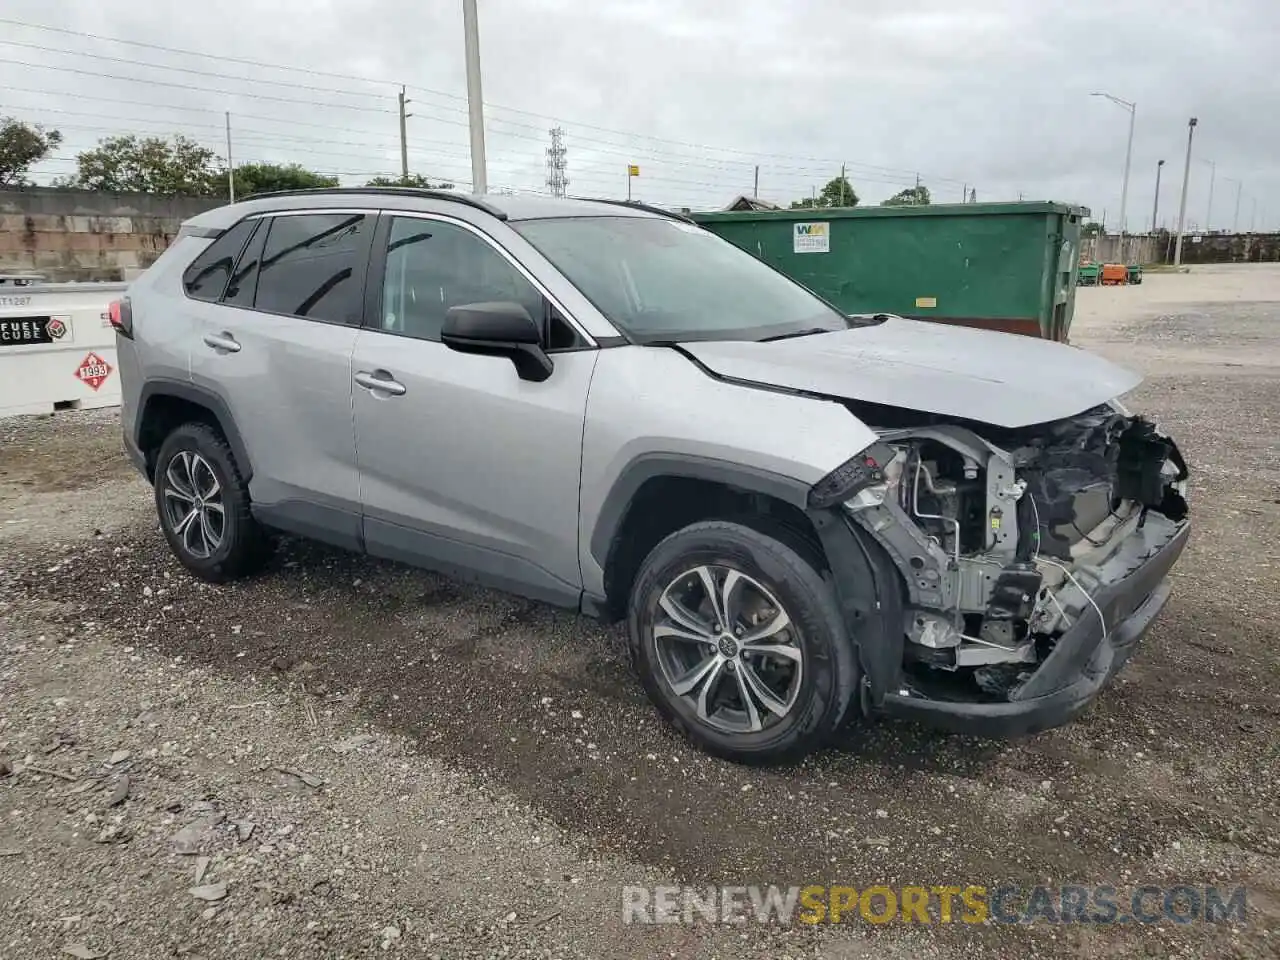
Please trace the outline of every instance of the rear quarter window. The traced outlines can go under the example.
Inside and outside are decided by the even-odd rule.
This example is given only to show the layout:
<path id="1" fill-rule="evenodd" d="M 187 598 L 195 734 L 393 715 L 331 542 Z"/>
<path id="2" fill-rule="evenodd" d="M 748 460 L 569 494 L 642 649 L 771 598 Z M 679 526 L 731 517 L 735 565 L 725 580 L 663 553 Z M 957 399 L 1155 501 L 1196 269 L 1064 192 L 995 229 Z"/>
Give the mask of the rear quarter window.
<path id="1" fill-rule="evenodd" d="M 258 220 L 244 220 L 232 227 L 215 240 L 188 266 L 183 275 L 183 284 L 186 295 L 194 299 L 211 302 L 216 302 L 222 298 L 236 261 L 258 223 Z"/>

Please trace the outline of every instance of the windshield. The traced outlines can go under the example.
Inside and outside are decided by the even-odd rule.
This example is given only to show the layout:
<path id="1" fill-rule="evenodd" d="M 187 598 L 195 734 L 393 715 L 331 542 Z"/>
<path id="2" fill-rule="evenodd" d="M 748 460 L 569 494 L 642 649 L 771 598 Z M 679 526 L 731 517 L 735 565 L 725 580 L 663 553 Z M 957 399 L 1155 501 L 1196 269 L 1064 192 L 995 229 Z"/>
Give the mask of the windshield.
<path id="1" fill-rule="evenodd" d="M 581 217 L 524 221 L 509 224 L 555 265 L 610 321 L 637 342 L 711 340 L 758 340 L 791 334 L 848 329 L 850 322 L 813 294 L 740 249 L 701 228 L 676 220 L 645 217 Z"/>

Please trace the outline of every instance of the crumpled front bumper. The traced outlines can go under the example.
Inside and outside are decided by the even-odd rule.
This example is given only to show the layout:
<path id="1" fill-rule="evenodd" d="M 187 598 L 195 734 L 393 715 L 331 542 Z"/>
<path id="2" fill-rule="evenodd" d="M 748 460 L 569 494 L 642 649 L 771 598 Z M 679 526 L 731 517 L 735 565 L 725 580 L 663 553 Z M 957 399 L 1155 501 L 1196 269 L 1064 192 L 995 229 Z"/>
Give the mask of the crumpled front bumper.
<path id="1" fill-rule="evenodd" d="M 1105 632 L 1097 611 L 1090 606 L 1060 638 L 1056 646 L 1032 676 L 1011 692 L 1008 702 L 978 702 L 941 700 L 901 691 L 886 693 L 880 712 L 967 734 L 1004 737 L 1033 733 L 1066 723 L 1081 712 L 1123 666 L 1166 603 L 1171 590 L 1167 575 L 1185 548 L 1191 528 L 1187 521 L 1176 524 L 1160 518 L 1173 532 L 1152 543 L 1150 552 L 1128 572 L 1106 583 L 1092 595 L 1106 619 Z"/>

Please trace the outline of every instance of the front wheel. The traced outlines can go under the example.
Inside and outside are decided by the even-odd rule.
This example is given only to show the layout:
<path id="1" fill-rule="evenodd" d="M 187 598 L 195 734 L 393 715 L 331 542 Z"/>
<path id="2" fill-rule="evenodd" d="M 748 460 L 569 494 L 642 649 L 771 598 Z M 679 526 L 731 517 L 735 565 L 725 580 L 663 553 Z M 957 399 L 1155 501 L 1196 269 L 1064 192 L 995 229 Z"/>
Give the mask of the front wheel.
<path id="1" fill-rule="evenodd" d="M 794 759 L 820 746 L 839 725 L 855 693 L 861 674 L 831 590 L 812 564 L 784 542 L 737 523 L 715 521 L 693 524 L 664 539 L 646 558 L 637 576 L 630 600 L 628 624 L 632 655 L 648 695 L 660 711 L 697 746 L 717 756 L 741 762 L 764 763 Z"/>

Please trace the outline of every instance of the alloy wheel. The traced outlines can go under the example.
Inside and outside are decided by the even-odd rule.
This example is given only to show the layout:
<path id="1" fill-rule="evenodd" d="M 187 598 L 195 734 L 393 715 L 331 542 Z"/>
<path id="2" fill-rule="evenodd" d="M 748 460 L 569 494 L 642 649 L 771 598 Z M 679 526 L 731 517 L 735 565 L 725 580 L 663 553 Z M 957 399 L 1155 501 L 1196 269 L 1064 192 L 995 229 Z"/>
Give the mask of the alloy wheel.
<path id="1" fill-rule="evenodd" d="M 796 629 L 787 611 L 770 590 L 749 575 L 726 565 L 708 564 L 689 569 L 670 582 L 660 596 L 651 638 L 657 660 L 668 688 L 692 708 L 700 721 L 728 733 L 755 733 L 777 724 L 793 709 L 803 680 L 803 654 Z"/>
<path id="2" fill-rule="evenodd" d="M 171 459 L 164 473 L 163 501 L 166 521 L 191 556 L 208 559 L 221 545 L 226 533 L 226 519 L 222 487 L 212 467 L 200 454 L 189 450 L 181 450 Z"/>

